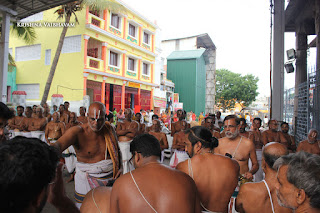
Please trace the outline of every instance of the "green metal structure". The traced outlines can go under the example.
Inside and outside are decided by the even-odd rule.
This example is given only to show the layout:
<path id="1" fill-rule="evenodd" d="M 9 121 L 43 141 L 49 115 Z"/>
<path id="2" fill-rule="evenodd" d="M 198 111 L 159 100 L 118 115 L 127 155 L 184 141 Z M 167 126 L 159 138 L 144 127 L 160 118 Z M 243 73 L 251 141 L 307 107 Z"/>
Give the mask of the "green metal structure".
<path id="1" fill-rule="evenodd" d="M 168 79 L 171 79 L 175 84 L 175 92 L 179 94 L 179 101 L 183 103 L 183 107 L 187 112 L 192 111 L 198 116 L 200 113 L 205 111 L 206 84 L 206 67 L 205 63 L 204 56 L 205 49 L 196 49 L 198 50 L 175 51 L 170 54 L 167 58 L 167 71 Z"/>

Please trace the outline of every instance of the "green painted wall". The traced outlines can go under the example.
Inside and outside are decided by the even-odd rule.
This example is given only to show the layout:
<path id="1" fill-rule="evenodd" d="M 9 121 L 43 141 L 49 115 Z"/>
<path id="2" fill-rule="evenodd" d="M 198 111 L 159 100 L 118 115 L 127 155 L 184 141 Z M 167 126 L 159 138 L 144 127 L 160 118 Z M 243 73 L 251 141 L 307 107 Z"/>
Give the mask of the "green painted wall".
<path id="1" fill-rule="evenodd" d="M 205 62 L 203 56 L 199 57 L 201 58 L 196 59 L 170 60 L 168 58 L 167 65 L 167 71 L 168 79 L 171 79 L 175 84 L 175 92 L 179 94 L 179 99 L 183 104 L 184 108 L 187 112 L 191 111 L 195 112 L 197 116 L 203 111 L 205 110 L 205 97 L 206 77 Z"/>
<path id="2" fill-rule="evenodd" d="M 7 86 L 10 86 L 11 88 L 11 93 L 13 92 L 17 90 L 16 79 L 16 66 L 8 65 L 7 80 Z M 11 94 L 11 98 L 12 98 L 12 94 Z"/>

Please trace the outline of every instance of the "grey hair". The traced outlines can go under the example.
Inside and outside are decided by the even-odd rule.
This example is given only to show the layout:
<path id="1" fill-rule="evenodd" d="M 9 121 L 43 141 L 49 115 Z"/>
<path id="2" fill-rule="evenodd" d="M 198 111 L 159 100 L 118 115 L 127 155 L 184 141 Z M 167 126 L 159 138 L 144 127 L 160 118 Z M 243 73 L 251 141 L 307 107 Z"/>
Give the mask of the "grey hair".
<path id="1" fill-rule="evenodd" d="M 38 105 L 36 109 L 41 109 L 42 113 L 44 110 L 44 108 L 42 106 Z"/>
<path id="2" fill-rule="evenodd" d="M 296 188 L 304 190 L 306 194 L 310 199 L 310 206 L 317 209 L 320 209 L 320 156 L 307 153 L 302 151 L 294 154 L 293 153 L 282 157 L 277 160 L 274 165 L 274 169 L 278 170 L 282 165 L 288 165 L 287 178 L 288 182 L 294 185 Z"/>
<path id="3" fill-rule="evenodd" d="M 315 131 L 318 135 L 318 131 L 315 129 L 310 129 L 308 133 L 308 135 L 313 131 Z"/>

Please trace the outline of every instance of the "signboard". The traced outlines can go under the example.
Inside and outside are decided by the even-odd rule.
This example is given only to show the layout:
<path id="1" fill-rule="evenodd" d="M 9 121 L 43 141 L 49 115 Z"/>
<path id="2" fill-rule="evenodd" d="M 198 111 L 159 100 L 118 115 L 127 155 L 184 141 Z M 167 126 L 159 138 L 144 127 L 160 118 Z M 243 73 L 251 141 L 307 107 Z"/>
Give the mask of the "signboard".
<path id="1" fill-rule="evenodd" d="M 129 82 L 128 83 L 128 87 L 139 88 L 140 88 L 140 84 L 139 83 Z"/>
<path id="2" fill-rule="evenodd" d="M 166 98 L 162 98 L 154 96 L 153 98 L 154 102 L 154 107 L 166 108 Z"/>
<path id="3" fill-rule="evenodd" d="M 174 103 L 179 103 L 179 93 L 174 93 Z"/>
<path id="4" fill-rule="evenodd" d="M 174 111 L 178 110 L 179 109 L 183 109 L 183 103 L 174 103 L 173 106 L 174 107 Z"/>

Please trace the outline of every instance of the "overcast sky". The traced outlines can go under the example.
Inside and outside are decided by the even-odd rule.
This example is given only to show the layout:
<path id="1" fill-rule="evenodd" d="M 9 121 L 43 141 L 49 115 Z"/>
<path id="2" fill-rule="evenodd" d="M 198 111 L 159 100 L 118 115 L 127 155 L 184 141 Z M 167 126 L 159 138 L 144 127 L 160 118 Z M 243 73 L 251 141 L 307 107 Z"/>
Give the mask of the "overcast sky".
<path id="1" fill-rule="evenodd" d="M 243 1 L 235 0 L 198 0 L 194 1 L 188 0 L 163 0 L 159 1 L 141 0 L 122 0 L 151 21 L 156 20 L 158 25 L 162 31 L 162 39 L 185 37 L 204 33 L 208 33 L 214 43 L 217 47 L 217 69 L 225 68 L 233 72 L 240 73 L 244 75 L 250 73 L 259 77 L 259 96 L 269 96 L 270 91 L 269 82 L 269 78 L 270 66 L 269 61 L 270 47 L 270 1 L 266 0 L 247 0 Z M 285 49 L 294 47 L 294 33 L 290 35 L 286 35 L 286 45 Z M 294 82 L 294 74 L 292 73 L 286 80 L 286 82 Z M 293 87 L 287 84 L 286 87 Z"/>

